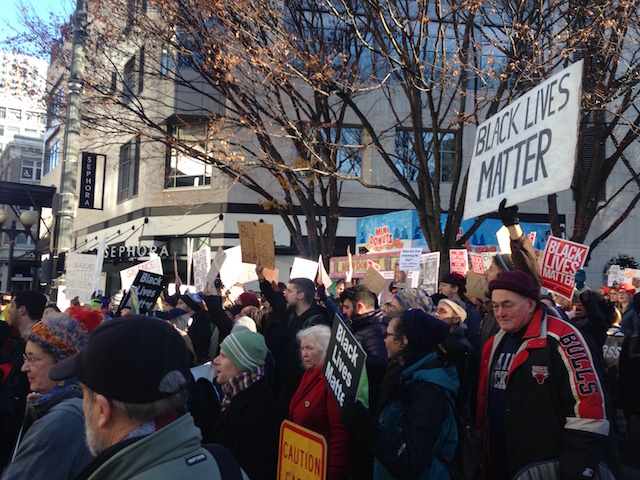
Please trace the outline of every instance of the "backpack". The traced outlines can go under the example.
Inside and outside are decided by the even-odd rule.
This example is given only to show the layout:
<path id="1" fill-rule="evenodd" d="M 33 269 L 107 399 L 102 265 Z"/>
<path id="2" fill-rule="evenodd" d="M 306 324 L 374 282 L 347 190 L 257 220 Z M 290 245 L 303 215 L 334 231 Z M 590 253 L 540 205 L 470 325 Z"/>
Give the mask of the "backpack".
<path id="1" fill-rule="evenodd" d="M 216 461 L 219 468 L 222 480 L 243 480 L 242 471 L 237 461 L 230 450 L 223 446 L 222 445 L 209 443 L 210 444 L 203 444 L 202 447 L 203 448 L 210 452 Z"/>

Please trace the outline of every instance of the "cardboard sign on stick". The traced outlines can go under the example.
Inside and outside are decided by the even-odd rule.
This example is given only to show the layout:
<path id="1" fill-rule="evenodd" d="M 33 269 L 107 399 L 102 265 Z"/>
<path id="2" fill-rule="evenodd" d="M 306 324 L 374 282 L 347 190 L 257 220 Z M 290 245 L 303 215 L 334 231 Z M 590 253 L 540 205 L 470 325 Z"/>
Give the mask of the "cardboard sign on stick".
<path id="1" fill-rule="evenodd" d="M 194 283 L 196 291 L 204 291 L 208 272 L 211 266 L 211 251 L 209 246 L 208 246 L 193 253 L 192 259 L 193 261 L 193 271 Z"/>
<path id="2" fill-rule="evenodd" d="M 336 314 L 334 318 L 329 345 L 323 370 L 327 383 L 340 407 L 344 406 L 345 398 L 349 396 L 357 398 L 360 383 L 366 359 L 366 353 L 342 319 Z"/>
<path id="3" fill-rule="evenodd" d="M 376 295 L 376 296 L 380 294 L 386 283 L 386 279 L 373 267 L 369 267 L 360 282 L 363 285 Z"/>
<path id="4" fill-rule="evenodd" d="M 590 247 L 552 236 L 548 238 L 546 247 L 544 252 L 543 261 L 541 272 L 542 280 L 542 286 L 559 294 L 568 299 L 572 298 L 573 293 L 575 286 L 575 273 L 583 266 Z"/>
<path id="5" fill-rule="evenodd" d="M 583 59 L 554 75 L 508 105 L 480 125 L 477 129 L 469 171 L 464 219 L 470 219 L 496 210 L 501 201 L 506 198 L 508 206 L 569 189 L 573 179 L 580 122 L 580 109 Z"/>
<path id="6" fill-rule="evenodd" d="M 244 263 L 255 264 L 258 259 L 263 267 L 275 269 L 275 251 L 273 231 L 273 225 L 257 222 L 237 221 L 242 255 L 242 260 Z"/>
<path id="7" fill-rule="evenodd" d="M 64 292 L 67 299 L 72 299 L 77 296 L 82 303 L 89 303 L 94 291 L 97 259 L 96 255 L 88 254 L 68 253 L 65 263 L 66 275 L 66 288 Z"/>

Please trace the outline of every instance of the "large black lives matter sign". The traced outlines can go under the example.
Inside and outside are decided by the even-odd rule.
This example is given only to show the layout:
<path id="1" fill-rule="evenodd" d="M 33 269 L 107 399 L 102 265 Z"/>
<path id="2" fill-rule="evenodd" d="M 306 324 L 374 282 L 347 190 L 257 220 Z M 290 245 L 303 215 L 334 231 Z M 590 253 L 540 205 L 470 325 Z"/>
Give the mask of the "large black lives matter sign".
<path id="1" fill-rule="evenodd" d="M 139 313 L 144 314 L 153 310 L 154 305 L 164 286 L 165 282 L 165 276 L 147 271 L 139 270 L 132 286 L 136 291 Z"/>
<path id="2" fill-rule="evenodd" d="M 333 323 L 331 337 L 324 366 L 324 375 L 338 403 L 342 408 L 346 396 L 352 396 L 357 398 L 360 381 L 364 368 L 367 355 L 347 326 L 337 314 Z"/>

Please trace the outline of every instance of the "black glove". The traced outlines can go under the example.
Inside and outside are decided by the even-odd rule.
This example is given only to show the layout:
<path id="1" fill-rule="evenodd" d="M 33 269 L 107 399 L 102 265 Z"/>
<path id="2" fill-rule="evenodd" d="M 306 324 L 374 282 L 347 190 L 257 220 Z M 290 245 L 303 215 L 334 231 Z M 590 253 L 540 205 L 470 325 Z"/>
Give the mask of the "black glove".
<path id="1" fill-rule="evenodd" d="M 506 227 L 512 226 L 520 223 L 518 216 L 518 206 L 514 205 L 510 207 L 505 207 L 506 199 L 503 199 L 499 206 L 499 214 L 501 219 L 503 223 Z"/>
<path id="2" fill-rule="evenodd" d="M 320 284 L 317 288 L 317 298 L 322 302 L 326 302 L 327 298 L 326 290 L 324 285 Z"/>
<path id="3" fill-rule="evenodd" d="M 341 420 L 344 426 L 354 433 L 362 436 L 370 434 L 375 428 L 377 424 L 377 420 L 373 416 L 360 401 L 356 400 L 353 396 L 347 396 L 344 401 L 341 411 Z"/>

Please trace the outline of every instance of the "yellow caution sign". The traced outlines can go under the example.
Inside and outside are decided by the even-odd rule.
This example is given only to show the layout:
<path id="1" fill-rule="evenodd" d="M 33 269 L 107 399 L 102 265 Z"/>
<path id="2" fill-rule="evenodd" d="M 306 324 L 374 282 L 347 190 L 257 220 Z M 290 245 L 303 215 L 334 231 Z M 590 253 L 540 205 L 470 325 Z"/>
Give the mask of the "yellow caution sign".
<path id="1" fill-rule="evenodd" d="M 280 434 L 278 469 L 277 480 L 326 480 L 326 468 L 327 446 L 326 441 L 323 436 L 285 419 L 281 425 Z"/>

